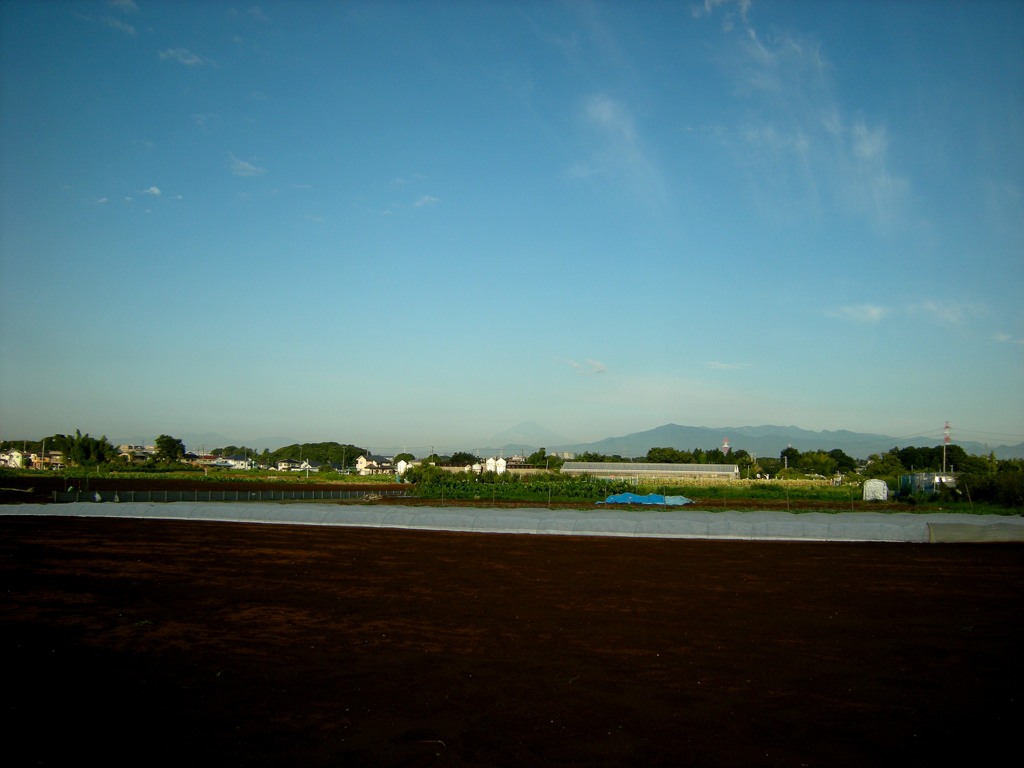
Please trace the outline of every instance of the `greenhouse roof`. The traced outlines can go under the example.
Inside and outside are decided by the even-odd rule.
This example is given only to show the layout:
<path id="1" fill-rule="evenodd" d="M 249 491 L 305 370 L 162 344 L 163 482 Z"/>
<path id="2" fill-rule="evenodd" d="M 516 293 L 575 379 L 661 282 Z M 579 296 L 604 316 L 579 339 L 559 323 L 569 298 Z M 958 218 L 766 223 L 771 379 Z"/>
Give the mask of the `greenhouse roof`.
<path id="1" fill-rule="evenodd" d="M 698 474 L 719 473 L 733 473 L 738 472 L 738 464 L 690 464 L 635 462 L 565 462 L 561 468 L 563 472 L 581 471 L 586 472 L 635 472 L 677 474 L 694 473 Z"/>

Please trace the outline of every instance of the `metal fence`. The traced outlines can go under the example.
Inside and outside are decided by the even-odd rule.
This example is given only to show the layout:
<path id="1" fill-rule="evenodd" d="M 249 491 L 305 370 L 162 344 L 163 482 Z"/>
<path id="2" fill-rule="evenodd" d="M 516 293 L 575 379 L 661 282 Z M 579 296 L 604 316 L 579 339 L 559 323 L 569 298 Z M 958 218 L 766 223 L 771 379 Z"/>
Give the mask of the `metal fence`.
<path id="1" fill-rule="evenodd" d="M 54 503 L 93 502 L 234 502 L 324 500 L 359 499 L 370 501 L 385 498 L 403 497 L 408 495 L 405 491 L 380 489 L 375 491 L 329 490 L 157 490 L 135 491 L 128 490 L 108 491 L 53 491 Z"/>

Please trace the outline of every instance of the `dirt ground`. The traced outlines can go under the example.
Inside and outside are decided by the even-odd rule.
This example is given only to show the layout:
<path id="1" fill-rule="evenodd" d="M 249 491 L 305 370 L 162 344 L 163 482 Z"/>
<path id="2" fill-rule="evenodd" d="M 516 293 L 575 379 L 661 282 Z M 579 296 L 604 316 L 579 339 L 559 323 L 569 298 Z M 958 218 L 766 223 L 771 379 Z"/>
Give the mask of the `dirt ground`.
<path id="1" fill-rule="evenodd" d="M 0 634 L 2 638 L 5 756 L 22 755 L 12 764 L 63 766 L 99 758 L 105 765 L 356 766 L 810 766 L 989 764 L 1018 748 L 1024 689 L 1024 547 L 1017 545 L 943 545 L 727 542 L 455 533 L 174 521 L 0 516 Z"/>

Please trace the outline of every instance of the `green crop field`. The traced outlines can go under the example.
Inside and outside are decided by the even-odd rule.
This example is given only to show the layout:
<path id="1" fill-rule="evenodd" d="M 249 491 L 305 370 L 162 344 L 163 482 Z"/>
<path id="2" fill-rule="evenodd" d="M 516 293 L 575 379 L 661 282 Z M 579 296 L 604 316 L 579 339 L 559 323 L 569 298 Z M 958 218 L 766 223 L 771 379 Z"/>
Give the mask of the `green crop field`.
<path id="1" fill-rule="evenodd" d="M 995 497 L 976 484 L 973 498 L 966 480 L 960 488 L 933 495 L 895 498 L 891 482 L 889 501 L 862 501 L 862 481 L 836 485 L 828 481 L 813 479 L 735 480 L 698 480 L 681 484 L 649 483 L 562 475 L 555 471 L 529 474 L 451 472 L 426 465 L 408 472 L 408 497 L 426 503 L 460 502 L 484 505 L 518 503 L 571 505 L 586 510 L 613 494 L 629 491 L 639 494 L 682 495 L 692 500 L 696 508 L 719 510 L 734 509 L 788 509 L 795 512 L 822 511 L 837 513 L 853 511 L 898 512 L 933 512 L 940 511 L 982 514 L 1021 515 L 1024 509 L 1019 503 L 1000 503 L 1004 498 L 1016 499 L 1014 495 Z M 363 476 L 328 472 L 313 473 L 260 470 L 240 471 L 227 469 L 170 467 L 138 468 L 103 465 L 90 468 L 67 468 L 57 472 L 0 469 L 0 480 L 17 477 L 21 486 L 44 477 L 51 486 L 57 478 L 80 487 L 82 482 L 99 484 L 110 479 L 123 483 L 135 480 L 147 487 L 157 486 L 163 481 L 199 483 L 249 483 L 295 485 L 387 484 L 397 481 L 393 474 Z"/>

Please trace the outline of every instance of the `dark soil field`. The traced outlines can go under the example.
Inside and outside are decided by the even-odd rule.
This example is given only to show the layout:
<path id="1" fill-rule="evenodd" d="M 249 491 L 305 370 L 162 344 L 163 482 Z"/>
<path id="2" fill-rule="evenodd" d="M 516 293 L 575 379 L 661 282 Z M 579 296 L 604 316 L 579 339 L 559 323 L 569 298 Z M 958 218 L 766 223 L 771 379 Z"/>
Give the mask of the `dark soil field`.
<path id="1" fill-rule="evenodd" d="M 1024 708 L 1024 548 L 1020 545 L 941 545 L 737 542 L 498 535 L 174 521 L 0 516 L 0 636 L 2 640 L 4 761 L 7 765 L 258 766 L 741 766 L 988 765 L 1015 760 Z"/>

